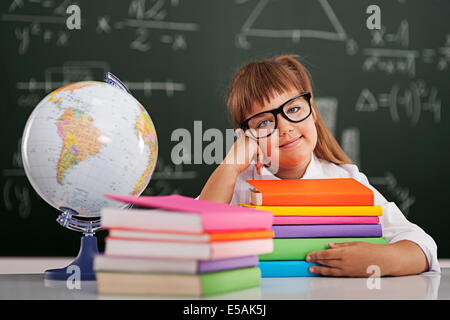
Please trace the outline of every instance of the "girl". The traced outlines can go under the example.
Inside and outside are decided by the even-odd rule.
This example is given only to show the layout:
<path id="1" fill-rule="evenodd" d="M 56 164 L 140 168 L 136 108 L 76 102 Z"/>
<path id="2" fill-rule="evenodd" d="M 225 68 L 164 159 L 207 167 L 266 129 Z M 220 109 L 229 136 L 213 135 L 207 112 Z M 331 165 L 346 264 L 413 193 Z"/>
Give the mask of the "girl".
<path id="1" fill-rule="evenodd" d="M 380 217 L 384 236 L 389 244 L 381 245 L 359 241 L 343 243 L 329 243 L 329 249 L 309 253 L 305 260 L 319 264 L 310 268 L 310 272 L 330 276 L 369 277 L 368 267 L 372 265 L 378 266 L 381 276 L 388 275 L 396 276 L 416 274 L 427 271 L 440 271 L 437 256 L 437 247 L 433 239 L 418 226 L 409 222 L 395 204 L 386 200 L 379 192 L 370 185 L 368 179 L 346 155 L 325 125 L 316 108 L 309 76 L 303 65 L 292 56 L 281 56 L 274 59 L 246 64 L 238 71 L 232 81 L 228 95 L 227 106 L 235 125 L 241 127 L 237 131 L 237 139 L 225 158 L 209 178 L 198 199 L 234 204 L 248 202 L 250 185 L 245 181 L 251 179 L 334 178 L 353 178 L 367 186 L 375 193 L 375 205 L 382 205 L 384 215 Z"/>

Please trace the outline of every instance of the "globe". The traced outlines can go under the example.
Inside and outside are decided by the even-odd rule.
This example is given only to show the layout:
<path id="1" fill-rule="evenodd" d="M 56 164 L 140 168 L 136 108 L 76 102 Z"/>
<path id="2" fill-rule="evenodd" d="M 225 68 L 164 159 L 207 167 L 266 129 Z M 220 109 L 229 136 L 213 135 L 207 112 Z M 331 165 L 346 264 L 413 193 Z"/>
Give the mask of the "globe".
<path id="1" fill-rule="evenodd" d="M 122 204 L 104 197 L 104 194 L 131 195 L 139 196 L 148 184 L 156 165 L 158 149 L 157 136 L 152 120 L 143 106 L 128 92 L 108 83 L 93 81 L 84 81 L 69 84 L 50 93 L 35 107 L 26 124 L 22 139 L 22 156 L 25 172 L 33 188 L 48 204 L 61 211 L 69 211 L 78 217 L 99 217 L 101 209 L 105 207 L 124 208 Z"/>

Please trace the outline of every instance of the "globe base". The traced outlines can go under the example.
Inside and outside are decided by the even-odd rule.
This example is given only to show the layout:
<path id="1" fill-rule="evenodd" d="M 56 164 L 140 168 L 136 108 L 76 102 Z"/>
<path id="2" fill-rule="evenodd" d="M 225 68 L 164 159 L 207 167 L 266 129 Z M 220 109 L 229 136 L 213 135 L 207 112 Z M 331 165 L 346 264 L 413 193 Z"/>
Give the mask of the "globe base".
<path id="1" fill-rule="evenodd" d="M 93 267 L 93 260 L 95 256 L 99 254 L 97 243 L 97 237 L 90 235 L 84 235 L 81 239 L 81 244 L 79 253 L 75 260 L 70 264 L 66 267 L 57 269 L 52 269 L 46 270 L 44 276 L 45 280 L 56 280 L 67 281 L 69 278 L 74 280 L 85 281 L 96 281 L 95 274 Z"/>

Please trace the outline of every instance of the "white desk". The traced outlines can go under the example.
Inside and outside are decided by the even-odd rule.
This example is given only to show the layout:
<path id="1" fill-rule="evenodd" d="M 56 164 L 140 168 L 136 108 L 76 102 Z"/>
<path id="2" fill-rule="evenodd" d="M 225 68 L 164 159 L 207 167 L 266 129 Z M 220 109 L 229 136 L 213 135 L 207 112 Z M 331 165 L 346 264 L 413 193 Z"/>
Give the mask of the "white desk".
<path id="1" fill-rule="evenodd" d="M 414 276 L 377 278 L 379 279 L 315 277 L 303 278 L 262 278 L 260 287 L 211 297 L 208 299 L 256 300 L 261 299 L 282 300 L 327 299 L 355 299 L 359 300 L 372 299 L 441 299 L 450 300 L 450 269 L 447 261 L 442 261 L 442 274 L 426 273 Z M 165 297 L 100 296 L 96 293 L 96 281 L 82 282 L 81 289 L 68 289 L 65 282 L 51 281 L 45 281 L 43 274 L 44 269 L 64 267 L 74 259 L 72 258 L 0 258 L 0 299 L 38 299 L 42 300 L 51 299 L 151 299 L 169 299 Z M 379 288 L 369 289 L 368 282 L 379 280 Z M 185 297 L 179 297 L 178 299 L 185 299 Z"/>

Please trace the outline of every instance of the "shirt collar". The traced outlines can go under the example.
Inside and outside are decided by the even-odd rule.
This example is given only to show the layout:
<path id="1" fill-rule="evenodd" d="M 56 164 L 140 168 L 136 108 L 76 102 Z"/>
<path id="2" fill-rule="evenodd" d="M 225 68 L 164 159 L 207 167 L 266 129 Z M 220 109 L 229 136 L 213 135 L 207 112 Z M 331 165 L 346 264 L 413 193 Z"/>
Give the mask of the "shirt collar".
<path id="1" fill-rule="evenodd" d="M 323 174 L 322 169 L 320 164 L 320 160 L 316 158 L 316 157 L 313 152 L 312 155 L 311 160 L 307 167 L 303 176 L 302 179 L 313 179 L 323 177 Z M 254 180 L 258 180 L 281 179 L 271 173 L 266 167 L 263 167 L 261 171 L 261 175 L 259 175 L 256 171 L 256 166 L 254 166 Z"/>

